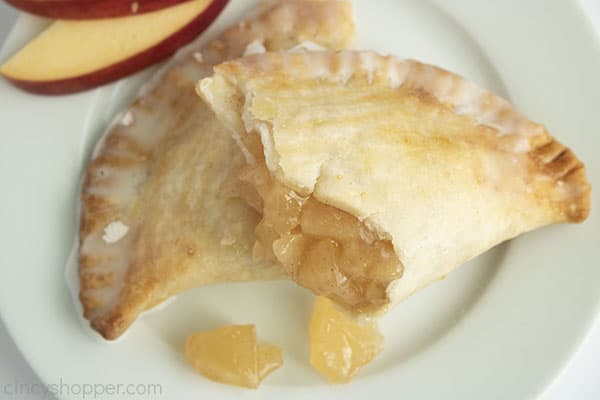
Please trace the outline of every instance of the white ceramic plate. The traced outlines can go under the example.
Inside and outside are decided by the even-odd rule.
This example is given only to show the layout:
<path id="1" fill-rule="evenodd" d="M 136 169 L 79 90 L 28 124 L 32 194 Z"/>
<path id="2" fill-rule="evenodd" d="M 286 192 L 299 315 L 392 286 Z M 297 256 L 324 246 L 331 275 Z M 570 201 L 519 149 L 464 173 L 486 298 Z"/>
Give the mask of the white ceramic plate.
<path id="1" fill-rule="evenodd" d="M 599 203 L 594 196 L 592 217 L 582 226 L 554 226 L 531 233 L 491 250 L 397 307 L 382 323 L 387 349 L 348 386 L 330 386 L 308 367 L 307 321 L 312 298 L 304 291 L 286 282 L 213 286 L 186 292 L 157 312 L 144 316 L 118 343 L 104 343 L 82 326 L 65 280 L 64 268 L 74 239 L 79 179 L 91 149 L 115 112 L 129 102 L 151 70 L 123 81 L 77 95 L 49 98 L 26 94 L 0 81 L 0 247 L 0 310 L 4 322 L 28 361 L 60 399 L 82 398 L 83 384 L 143 385 L 121 387 L 119 395 L 104 398 L 152 398 L 158 396 L 132 396 L 122 391 L 155 391 L 144 384 L 161 384 L 162 398 L 322 398 L 334 395 L 352 399 L 395 394 L 406 399 L 517 399 L 537 397 L 566 363 L 595 317 L 600 297 L 600 263 L 596 256 L 600 237 Z M 585 161 L 594 187 L 600 188 L 600 163 L 596 160 L 600 142 L 596 120 L 600 103 L 600 52 L 596 38 L 578 3 L 570 1 L 522 0 L 384 1 L 354 1 L 361 47 L 431 62 L 456 71 L 509 98 L 531 118 L 542 122 Z M 257 323 L 259 339 L 283 345 L 285 364 L 255 392 L 214 384 L 195 374 L 182 358 L 182 344 L 187 333 L 228 323 Z M 34 35 L 47 22 L 22 16 L 5 45 L 3 59 Z M 237 19 L 251 4 L 234 0 L 206 35 L 210 36 Z M 98 392 L 111 390 L 106 385 L 93 388 Z"/>

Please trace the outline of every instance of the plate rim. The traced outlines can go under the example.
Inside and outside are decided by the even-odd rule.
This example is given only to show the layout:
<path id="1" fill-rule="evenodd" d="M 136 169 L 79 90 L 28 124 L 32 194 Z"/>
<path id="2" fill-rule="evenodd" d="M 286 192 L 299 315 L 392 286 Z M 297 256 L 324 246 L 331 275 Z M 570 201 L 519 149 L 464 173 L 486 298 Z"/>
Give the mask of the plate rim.
<path id="1" fill-rule="evenodd" d="M 565 353 L 559 368 L 552 373 L 535 394 L 536 397 L 545 394 L 552 387 L 552 383 L 569 367 L 577 351 L 589 335 L 591 331 L 591 327 L 600 319 L 599 313 L 600 309 L 600 293 L 596 296 L 594 306 L 595 314 L 590 314 L 585 323 L 584 329 L 579 329 L 571 335 L 577 339 L 570 342 L 569 351 Z M 584 25 L 586 33 L 586 37 L 590 38 L 591 45 L 596 53 L 596 56 L 600 57 L 600 35 L 594 28 L 591 20 L 584 10 L 580 0 L 573 0 L 568 3 L 577 13 L 580 20 L 574 22 L 580 22 Z M 33 363 L 31 357 L 23 351 L 23 347 L 18 338 L 14 333 L 13 327 L 5 316 L 6 314 L 5 307 L 0 302 L 0 317 L 17 348 L 23 357 L 31 367 L 34 372 L 42 382 L 48 383 L 46 380 L 42 379 L 43 375 L 40 371 L 45 368 L 37 363 Z M 5 53 L 5 46 L 10 40 L 17 26 L 22 22 L 25 17 L 21 13 L 2 47 L 1 53 Z"/>

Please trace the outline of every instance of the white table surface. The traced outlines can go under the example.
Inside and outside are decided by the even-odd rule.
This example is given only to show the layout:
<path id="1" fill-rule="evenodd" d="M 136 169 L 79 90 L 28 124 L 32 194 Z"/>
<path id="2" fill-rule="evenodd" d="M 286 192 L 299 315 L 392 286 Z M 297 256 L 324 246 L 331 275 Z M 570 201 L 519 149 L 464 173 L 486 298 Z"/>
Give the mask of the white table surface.
<path id="1" fill-rule="evenodd" d="M 542 398 L 544 400 L 593 400 L 600 399 L 600 316 L 583 344 L 566 369 L 546 392 Z M 7 332 L 0 319 L 0 399 L 41 399 L 41 395 L 33 395 L 17 397 L 5 394 L 1 389 L 3 385 L 18 383 L 30 385 L 41 384 L 37 376 L 24 359 Z M 0 1 L 0 43 L 2 43 L 13 24 L 17 14 L 14 10 L 9 8 L 6 4 Z M 583 4 L 596 25 L 599 36 L 600 34 L 600 0 L 580 0 Z M 44 396 L 45 399 L 53 399 Z"/>

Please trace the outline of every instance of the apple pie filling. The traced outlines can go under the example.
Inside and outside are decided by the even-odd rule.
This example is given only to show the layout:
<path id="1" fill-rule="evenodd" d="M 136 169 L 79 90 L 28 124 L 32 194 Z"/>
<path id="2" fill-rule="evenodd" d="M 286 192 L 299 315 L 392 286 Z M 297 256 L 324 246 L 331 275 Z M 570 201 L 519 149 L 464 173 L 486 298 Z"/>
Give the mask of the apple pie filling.
<path id="1" fill-rule="evenodd" d="M 214 381 L 249 388 L 257 388 L 263 379 L 272 372 L 282 366 L 283 362 L 281 349 L 277 346 L 271 344 L 257 345 L 255 325 L 231 325 L 209 331 L 194 333 L 187 338 L 185 348 L 185 356 L 189 363 L 201 374 Z"/>
<path id="2" fill-rule="evenodd" d="M 303 197 L 271 176 L 265 165 L 261 146 L 248 141 L 258 140 L 256 135 L 251 134 L 242 139 L 258 161 L 245 167 L 240 173 L 242 197 L 263 216 L 256 229 L 255 257 L 281 263 L 296 282 L 319 295 L 326 296 L 354 310 L 367 311 L 385 304 L 389 301 L 386 291 L 388 284 L 402 275 L 402 266 L 395 253 L 391 241 L 380 238 L 356 217 L 335 207 L 322 203 L 313 196 Z"/>
<path id="3" fill-rule="evenodd" d="M 348 316 L 327 298 L 323 297 L 316 297 L 309 326 L 310 344 L 310 363 L 316 370 L 332 382 L 349 382 L 360 369 L 371 362 L 381 351 L 383 347 L 383 337 L 379 331 L 376 321 L 370 320 L 358 321 Z"/>

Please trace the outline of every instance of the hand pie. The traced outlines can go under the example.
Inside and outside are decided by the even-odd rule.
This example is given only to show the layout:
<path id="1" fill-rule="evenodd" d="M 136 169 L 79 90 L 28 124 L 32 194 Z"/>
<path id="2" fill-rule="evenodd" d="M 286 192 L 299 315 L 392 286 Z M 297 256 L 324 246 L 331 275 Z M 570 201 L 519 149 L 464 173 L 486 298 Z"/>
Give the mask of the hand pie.
<path id="1" fill-rule="evenodd" d="M 108 339 L 119 337 L 141 313 L 184 289 L 215 282 L 275 279 L 287 276 L 281 267 L 267 262 L 253 262 L 254 230 L 260 217 L 238 197 L 237 172 L 243 164 L 244 157 L 237 146 L 207 106 L 195 95 L 194 86 L 198 80 L 211 74 L 213 65 L 250 52 L 287 49 L 307 40 L 336 50 L 345 47 L 354 36 L 351 5 L 347 2 L 296 0 L 266 5 L 256 16 L 240 23 L 203 47 L 193 46 L 175 58 L 174 64 L 157 78 L 156 82 L 144 90 L 126 113 L 111 127 L 86 171 L 81 195 L 82 207 L 80 226 L 80 297 L 85 317 L 98 332 Z"/>
<path id="2" fill-rule="evenodd" d="M 248 162 L 240 176 L 246 201 L 261 213 L 262 219 L 256 229 L 255 254 L 264 260 L 281 262 L 296 282 L 318 294 L 325 295 L 354 310 L 379 312 L 450 272 L 453 268 L 503 241 L 546 224 L 583 221 L 588 216 L 590 187 L 586 179 L 583 165 L 570 150 L 555 140 L 542 125 L 529 121 L 504 100 L 445 70 L 413 61 L 402 61 L 370 52 L 328 51 L 295 54 L 265 53 L 217 65 L 214 76 L 200 81 L 197 89 L 242 146 Z"/>

